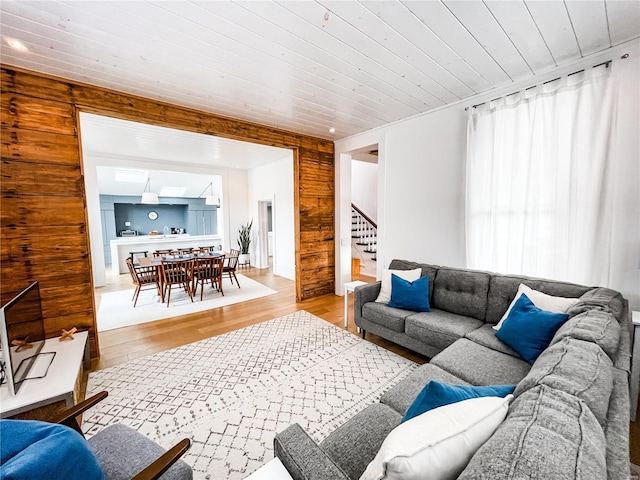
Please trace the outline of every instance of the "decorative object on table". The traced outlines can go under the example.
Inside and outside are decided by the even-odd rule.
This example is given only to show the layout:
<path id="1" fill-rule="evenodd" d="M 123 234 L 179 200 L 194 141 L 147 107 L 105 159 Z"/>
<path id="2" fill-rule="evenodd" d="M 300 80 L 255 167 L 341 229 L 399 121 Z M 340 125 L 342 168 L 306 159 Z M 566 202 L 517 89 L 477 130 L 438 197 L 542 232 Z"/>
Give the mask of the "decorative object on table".
<path id="1" fill-rule="evenodd" d="M 61 336 L 59 337 L 59 341 L 74 340 L 74 336 L 73 336 L 77 331 L 77 329 L 74 325 L 70 330 L 61 329 Z"/>
<path id="2" fill-rule="evenodd" d="M 273 440 L 275 433 L 284 429 L 294 419 L 301 422 L 316 440 L 321 440 L 368 404 L 374 403 L 389 387 L 414 371 L 416 364 L 350 333 L 303 310 L 289 315 L 90 373 L 87 386 L 88 396 L 103 390 L 109 390 L 109 396 L 83 416 L 83 428 L 88 437 L 115 421 L 131 426 L 150 439 L 167 446 L 177 438 L 190 437 L 194 446 L 184 457 L 185 462 L 193 466 L 195 479 L 243 479 L 273 457 Z"/>
<path id="3" fill-rule="evenodd" d="M 249 263 L 249 249 L 251 242 L 251 232 L 253 220 L 245 225 L 241 225 L 239 232 L 238 244 L 240 248 L 240 253 L 238 258 L 238 262 L 241 266 Z"/>
<path id="4" fill-rule="evenodd" d="M 159 201 L 157 193 L 151 192 L 150 189 L 150 179 L 147 179 L 146 186 L 145 184 L 145 189 L 142 195 L 141 202 L 143 204 L 159 204 Z"/>
<path id="5" fill-rule="evenodd" d="M 28 336 L 23 339 L 25 340 L 18 339 L 14 339 L 11 343 L 12 345 L 17 347 L 15 351 L 18 352 L 34 347 L 32 346 L 34 345 L 28 342 L 29 338 L 29 336 Z"/>

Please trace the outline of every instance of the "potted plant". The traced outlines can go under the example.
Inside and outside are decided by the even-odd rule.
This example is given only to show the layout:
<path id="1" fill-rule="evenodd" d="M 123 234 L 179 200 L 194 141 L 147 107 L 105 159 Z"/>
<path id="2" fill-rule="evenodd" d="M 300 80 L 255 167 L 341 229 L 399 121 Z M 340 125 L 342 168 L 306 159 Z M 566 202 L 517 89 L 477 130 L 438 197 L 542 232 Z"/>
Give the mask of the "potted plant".
<path id="1" fill-rule="evenodd" d="M 251 241 L 251 232 L 253 220 L 245 225 L 241 225 L 239 230 L 238 243 L 240 250 L 240 254 L 238 260 L 238 264 L 245 264 L 249 263 L 249 249 Z"/>

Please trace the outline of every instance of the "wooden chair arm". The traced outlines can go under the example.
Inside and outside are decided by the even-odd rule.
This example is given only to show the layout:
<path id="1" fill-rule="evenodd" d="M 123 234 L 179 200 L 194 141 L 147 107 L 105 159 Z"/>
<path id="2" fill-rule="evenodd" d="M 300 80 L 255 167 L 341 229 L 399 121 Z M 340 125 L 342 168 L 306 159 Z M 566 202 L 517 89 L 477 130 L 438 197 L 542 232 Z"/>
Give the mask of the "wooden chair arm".
<path id="1" fill-rule="evenodd" d="M 159 458 L 136 475 L 132 480 L 155 480 L 160 478 L 191 446 L 191 441 L 189 438 L 185 438 L 168 450 Z"/>
<path id="2" fill-rule="evenodd" d="M 66 425 L 82 434 L 81 430 L 76 418 L 78 416 L 101 401 L 108 396 L 108 391 L 102 391 L 59 414 L 54 416 L 48 420 L 51 423 L 56 423 Z"/>

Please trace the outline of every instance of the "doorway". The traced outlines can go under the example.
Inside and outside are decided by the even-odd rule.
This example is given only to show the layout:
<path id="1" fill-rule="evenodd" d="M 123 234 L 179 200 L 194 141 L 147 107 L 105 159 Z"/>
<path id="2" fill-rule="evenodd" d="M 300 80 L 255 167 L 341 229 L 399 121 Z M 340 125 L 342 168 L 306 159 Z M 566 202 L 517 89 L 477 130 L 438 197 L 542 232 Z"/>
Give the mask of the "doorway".
<path id="1" fill-rule="evenodd" d="M 268 268 L 273 265 L 273 257 L 275 254 L 275 233 L 273 227 L 273 202 L 270 200 L 262 200 L 258 202 L 258 241 L 257 264 L 258 268 Z"/>

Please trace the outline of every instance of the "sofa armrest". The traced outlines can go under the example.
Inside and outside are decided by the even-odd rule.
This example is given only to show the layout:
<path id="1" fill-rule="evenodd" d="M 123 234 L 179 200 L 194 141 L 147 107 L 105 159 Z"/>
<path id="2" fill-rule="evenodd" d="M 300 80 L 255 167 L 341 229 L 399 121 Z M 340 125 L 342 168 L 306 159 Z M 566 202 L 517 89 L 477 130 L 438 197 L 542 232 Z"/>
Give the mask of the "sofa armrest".
<path id="1" fill-rule="evenodd" d="M 281 461 L 294 480 L 322 480 L 326 479 L 339 480 L 349 480 L 349 478 L 296 422 L 274 437 L 274 453 Z"/>
<path id="2" fill-rule="evenodd" d="M 379 281 L 371 284 L 362 285 L 355 288 L 354 293 L 355 324 L 358 325 L 358 319 L 362 317 L 362 308 L 365 303 L 372 302 L 376 300 L 380 292 L 381 286 L 381 282 Z"/>

